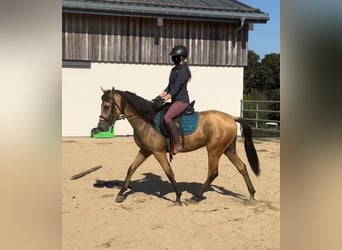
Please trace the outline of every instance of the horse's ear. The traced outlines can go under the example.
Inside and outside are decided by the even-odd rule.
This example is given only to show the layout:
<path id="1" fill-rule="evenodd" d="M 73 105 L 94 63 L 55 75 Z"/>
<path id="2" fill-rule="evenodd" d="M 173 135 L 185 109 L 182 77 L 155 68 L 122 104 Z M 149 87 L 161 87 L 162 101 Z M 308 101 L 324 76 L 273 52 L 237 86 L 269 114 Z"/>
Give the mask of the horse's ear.
<path id="1" fill-rule="evenodd" d="M 100 87 L 103 93 L 105 93 L 105 90 L 101 87 Z"/>
<path id="2" fill-rule="evenodd" d="M 115 90 L 114 85 L 112 88 L 112 92 L 116 91 Z"/>

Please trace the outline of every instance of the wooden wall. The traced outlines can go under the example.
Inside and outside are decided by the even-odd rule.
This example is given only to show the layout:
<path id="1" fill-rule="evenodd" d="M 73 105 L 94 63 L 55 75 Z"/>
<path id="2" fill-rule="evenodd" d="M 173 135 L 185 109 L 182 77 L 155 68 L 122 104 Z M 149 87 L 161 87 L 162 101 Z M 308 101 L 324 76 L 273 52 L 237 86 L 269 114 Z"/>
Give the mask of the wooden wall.
<path id="1" fill-rule="evenodd" d="M 62 52 L 63 60 L 84 60 L 96 62 L 111 62 L 149 64 L 170 64 L 170 58 L 168 54 L 174 45 L 183 44 L 189 48 L 189 64 L 194 65 L 227 66 L 247 66 L 248 38 L 248 23 L 239 32 L 235 32 L 240 25 L 237 23 L 226 23 L 163 19 L 163 26 L 158 26 L 157 18 L 144 18 L 136 17 L 96 15 L 63 13 L 63 23 Z"/>

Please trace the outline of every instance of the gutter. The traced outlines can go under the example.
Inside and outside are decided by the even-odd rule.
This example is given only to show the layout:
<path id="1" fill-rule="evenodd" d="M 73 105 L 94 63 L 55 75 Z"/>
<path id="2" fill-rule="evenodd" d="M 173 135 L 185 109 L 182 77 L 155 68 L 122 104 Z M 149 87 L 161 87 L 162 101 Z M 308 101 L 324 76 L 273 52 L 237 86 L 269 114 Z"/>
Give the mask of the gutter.
<path id="1" fill-rule="evenodd" d="M 246 13 L 242 11 L 203 10 L 196 9 L 182 8 L 160 7 L 129 5 L 111 3 L 87 2 L 72 1 L 63 1 L 62 7 L 62 11 L 66 13 L 100 14 L 127 16 L 150 17 L 154 18 L 157 17 L 163 17 L 169 19 L 201 20 L 206 21 L 231 22 L 244 20 L 244 22 L 265 23 L 269 20 L 268 14 L 262 12 L 256 13 Z"/>

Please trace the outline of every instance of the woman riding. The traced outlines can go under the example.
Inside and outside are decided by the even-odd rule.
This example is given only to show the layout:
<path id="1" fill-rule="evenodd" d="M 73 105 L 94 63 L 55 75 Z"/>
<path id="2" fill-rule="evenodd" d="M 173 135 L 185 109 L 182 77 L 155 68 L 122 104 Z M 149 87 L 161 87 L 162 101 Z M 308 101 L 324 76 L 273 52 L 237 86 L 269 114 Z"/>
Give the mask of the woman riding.
<path id="1" fill-rule="evenodd" d="M 164 90 L 160 95 L 165 101 L 171 99 L 171 105 L 164 117 L 165 123 L 170 133 L 174 143 L 173 154 L 183 151 L 183 146 L 180 142 L 179 134 L 178 129 L 174 123 L 173 119 L 182 113 L 188 106 L 190 101 L 188 93 L 187 86 L 188 82 L 191 77 L 191 73 L 189 68 L 185 61 L 188 56 L 188 49 L 182 45 L 178 45 L 173 48 L 169 54 L 175 66 L 171 69 L 168 86 Z"/>

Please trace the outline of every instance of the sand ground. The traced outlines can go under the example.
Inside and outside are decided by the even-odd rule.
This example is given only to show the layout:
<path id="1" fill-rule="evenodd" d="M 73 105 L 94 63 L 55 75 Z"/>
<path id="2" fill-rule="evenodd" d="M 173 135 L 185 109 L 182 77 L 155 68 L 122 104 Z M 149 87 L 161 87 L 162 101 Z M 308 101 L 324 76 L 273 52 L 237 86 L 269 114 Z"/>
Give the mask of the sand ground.
<path id="1" fill-rule="evenodd" d="M 117 137 L 110 139 L 72 138 L 63 138 L 62 149 L 63 154 L 62 221 L 62 245 L 64 250 L 75 249 L 85 250 L 90 249 L 244 249 L 280 249 L 280 139 L 254 139 L 261 165 L 261 175 L 256 177 L 248 165 L 241 138 L 238 139 L 237 150 L 242 160 L 247 164 L 249 173 L 256 191 L 256 204 L 247 206 L 245 200 L 249 198 L 248 190 L 242 177 L 237 170 L 225 156 L 221 158 L 219 166 L 219 175 L 205 194 L 206 199 L 197 204 L 174 205 L 175 196 L 172 187 L 162 169 L 154 158 L 150 157 L 134 174 L 130 185 L 132 189 L 123 203 L 115 203 L 115 197 L 119 190 L 116 185 L 99 188 L 93 186 L 97 179 L 120 184 L 124 179 L 128 168 L 138 151 L 132 137 Z M 193 152 L 175 155 L 172 166 L 178 185 L 182 192 L 182 201 L 189 198 L 198 191 L 207 174 L 207 156 L 205 147 Z M 101 164 L 102 168 L 76 180 L 69 179 L 74 175 Z"/>

